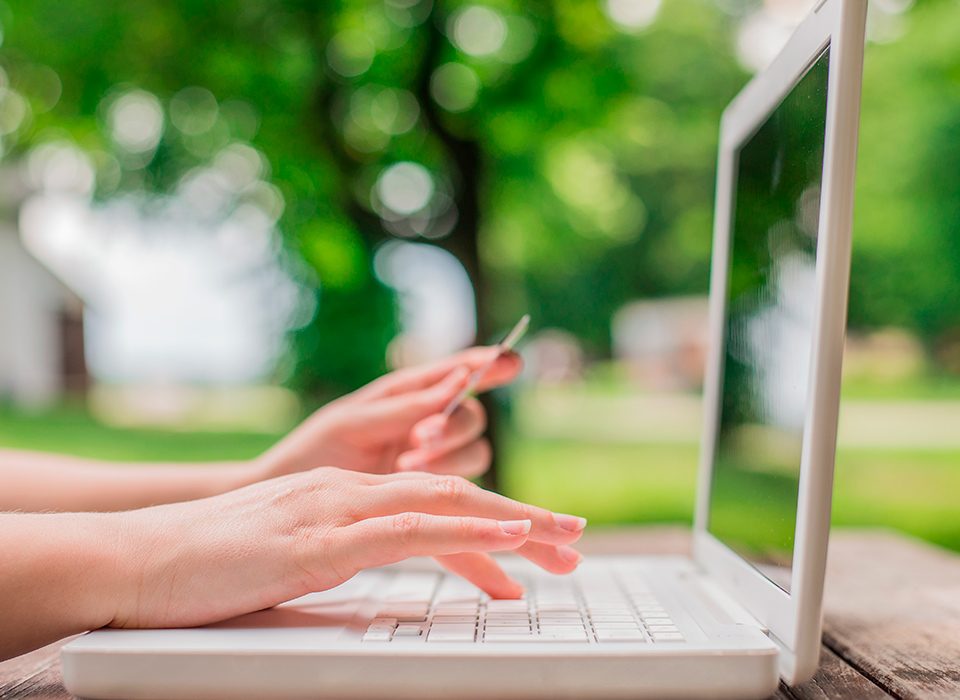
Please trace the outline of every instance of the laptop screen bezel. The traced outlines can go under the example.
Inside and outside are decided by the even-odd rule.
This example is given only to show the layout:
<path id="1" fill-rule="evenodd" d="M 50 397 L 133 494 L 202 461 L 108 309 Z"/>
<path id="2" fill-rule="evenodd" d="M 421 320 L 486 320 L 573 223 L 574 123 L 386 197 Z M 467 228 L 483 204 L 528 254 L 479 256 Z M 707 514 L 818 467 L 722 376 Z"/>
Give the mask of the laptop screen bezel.
<path id="1" fill-rule="evenodd" d="M 819 657 L 822 595 L 830 517 L 839 392 L 849 279 L 850 235 L 866 8 L 865 0 L 826 0 L 801 24 L 773 63 L 752 79 L 725 111 L 721 121 L 710 297 L 710 342 L 704 392 L 704 421 L 694 533 L 694 556 L 699 565 L 729 594 L 745 607 L 768 631 L 781 648 L 781 674 L 789 683 L 811 675 Z M 798 505 L 790 593 L 783 590 L 708 531 L 710 493 L 720 407 L 727 280 L 729 272 L 732 218 L 738 151 L 796 85 L 817 58 L 829 48 L 827 112 L 816 263 L 816 287 L 809 387 L 800 466 Z"/>

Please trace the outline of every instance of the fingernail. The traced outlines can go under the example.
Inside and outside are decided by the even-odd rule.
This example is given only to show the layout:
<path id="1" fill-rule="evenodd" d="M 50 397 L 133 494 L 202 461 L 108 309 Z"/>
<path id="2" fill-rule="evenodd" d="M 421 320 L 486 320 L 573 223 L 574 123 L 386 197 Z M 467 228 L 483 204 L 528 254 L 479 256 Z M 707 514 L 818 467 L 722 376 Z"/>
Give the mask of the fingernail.
<path id="1" fill-rule="evenodd" d="M 504 533 L 513 536 L 525 535 L 529 533 L 531 528 L 531 520 L 527 519 L 525 520 L 500 521 L 499 524 Z"/>
<path id="2" fill-rule="evenodd" d="M 404 454 L 397 459 L 396 466 L 397 471 L 423 471 L 425 470 L 423 462 L 417 456 Z"/>
<path id="3" fill-rule="evenodd" d="M 587 519 L 577 516 L 554 513 L 553 516 L 556 523 L 562 529 L 573 532 L 579 532 L 583 530 L 587 523 Z"/>
<path id="4" fill-rule="evenodd" d="M 564 561 L 570 564 L 578 564 L 582 559 L 582 555 L 577 551 L 571 547 L 565 545 L 559 545 L 556 549 L 558 556 Z"/>
<path id="5" fill-rule="evenodd" d="M 429 422 L 425 422 L 416 428 L 416 436 L 423 444 L 435 440 L 441 436 L 446 425 L 446 421 L 439 416 L 440 420 L 436 420 L 428 419 Z"/>
<path id="6" fill-rule="evenodd" d="M 505 598 L 510 599 L 520 599 L 524 596 L 525 592 L 524 586 L 520 583 L 513 579 L 507 579 L 511 587 L 512 585 L 512 592 Z"/>

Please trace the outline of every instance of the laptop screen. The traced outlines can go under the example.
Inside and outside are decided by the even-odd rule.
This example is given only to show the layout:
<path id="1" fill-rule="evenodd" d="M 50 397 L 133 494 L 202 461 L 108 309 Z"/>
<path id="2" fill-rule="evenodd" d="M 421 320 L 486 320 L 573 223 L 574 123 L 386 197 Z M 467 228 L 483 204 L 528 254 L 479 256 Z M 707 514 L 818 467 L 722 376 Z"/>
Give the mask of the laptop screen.
<path id="1" fill-rule="evenodd" d="M 735 155 L 734 190 L 730 257 L 725 306 L 721 402 L 710 493 L 709 531 L 783 589 L 789 591 L 795 533 L 803 432 L 806 413 L 814 316 L 816 251 L 825 136 L 829 50 L 824 50 L 761 125 L 741 145 Z"/>

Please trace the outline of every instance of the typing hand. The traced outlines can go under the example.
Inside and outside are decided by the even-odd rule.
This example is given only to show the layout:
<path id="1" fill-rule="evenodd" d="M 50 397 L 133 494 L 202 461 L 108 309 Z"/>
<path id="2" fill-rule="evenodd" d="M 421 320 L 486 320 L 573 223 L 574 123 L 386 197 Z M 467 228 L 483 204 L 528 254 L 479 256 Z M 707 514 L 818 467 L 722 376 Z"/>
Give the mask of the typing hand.
<path id="1" fill-rule="evenodd" d="M 207 499 L 97 516 L 99 522 L 111 524 L 103 540 L 117 543 L 116 568 L 119 590 L 101 593 L 111 606 L 110 627 L 161 627 L 202 625 L 272 606 L 307 593 L 332 588 L 366 568 L 389 564 L 414 556 L 433 556 L 495 597 L 518 597 L 523 589 L 500 569 L 487 552 L 513 550 L 551 572 L 571 572 L 580 558 L 568 545 L 579 539 L 586 521 L 520 503 L 480 488 L 461 478 L 420 473 L 375 475 L 323 468 L 266 481 Z"/>
<path id="2" fill-rule="evenodd" d="M 263 476 L 268 478 L 324 465 L 377 474 L 414 470 L 471 477 L 479 476 L 488 469 L 491 457 L 490 445 L 483 436 L 486 425 L 486 413 L 478 400 L 468 397 L 447 419 L 440 414 L 451 400 L 466 386 L 470 373 L 490 361 L 498 351 L 490 347 L 476 347 L 435 363 L 393 372 L 319 410 L 261 458 Z M 484 390 L 510 382 L 520 373 L 521 360 L 515 353 L 505 353 L 495 361 L 478 388 Z"/>

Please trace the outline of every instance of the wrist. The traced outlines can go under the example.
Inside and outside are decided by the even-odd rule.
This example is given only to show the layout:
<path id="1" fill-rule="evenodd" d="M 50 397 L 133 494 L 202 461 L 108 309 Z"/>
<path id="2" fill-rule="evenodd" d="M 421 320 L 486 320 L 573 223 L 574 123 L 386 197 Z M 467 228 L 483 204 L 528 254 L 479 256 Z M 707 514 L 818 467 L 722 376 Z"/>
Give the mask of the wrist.
<path id="1" fill-rule="evenodd" d="M 322 409 L 311 417 L 257 458 L 254 469 L 260 476 L 258 480 L 264 480 L 307 470 L 333 463 L 323 446 L 329 442 L 331 431 L 336 431 Z"/>
<path id="2" fill-rule="evenodd" d="M 65 513 L 35 516 L 49 520 L 43 524 L 53 548 L 47 575 L 57 577 L 69 592 L 62 601 L 70 607 L 74 631 L 90 630 L 109 625 L 116 615 L 118 601 L 124 597 L 134 576 L 130 561 L 123 554 L 124 531 L 122 513 Z"/>

